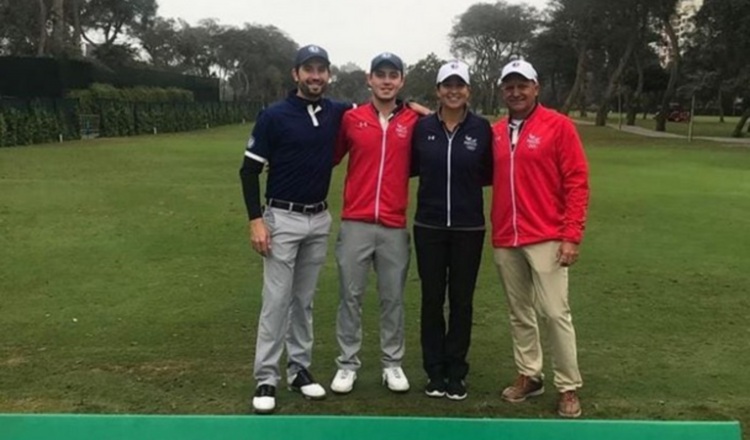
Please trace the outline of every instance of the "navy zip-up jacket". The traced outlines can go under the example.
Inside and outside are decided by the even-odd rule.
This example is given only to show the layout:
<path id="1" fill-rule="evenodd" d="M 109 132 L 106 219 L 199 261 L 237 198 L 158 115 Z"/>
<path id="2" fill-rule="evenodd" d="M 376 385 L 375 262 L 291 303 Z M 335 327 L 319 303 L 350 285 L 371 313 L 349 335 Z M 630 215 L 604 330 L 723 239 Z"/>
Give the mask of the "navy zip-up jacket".
<path id="1" fill-rule="evenodd" d="M 411 175 L 419 175 L 419 183 L 415 224 L 428 227 L 470 229 L 483 229 L 485 224 L 482 186 L 492 183 L 492 132 L 489 122 L 484 118 L 467 111 L 464 120 L 450 133 L 436 112 L 419 120 L 413 132 L 412 147 Z"/>

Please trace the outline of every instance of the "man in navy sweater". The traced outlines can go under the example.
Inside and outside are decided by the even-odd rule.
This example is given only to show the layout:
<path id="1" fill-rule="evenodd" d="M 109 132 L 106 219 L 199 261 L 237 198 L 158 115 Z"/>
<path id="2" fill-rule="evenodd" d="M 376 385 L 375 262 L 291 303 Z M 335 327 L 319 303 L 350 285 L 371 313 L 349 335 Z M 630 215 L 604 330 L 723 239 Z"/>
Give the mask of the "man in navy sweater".
<path id="1" fill-rule="evenodd" d="M 292 72 L 297 88 L 285 99 L 270 106 L 259 115 L 248 143 L 240 172 L 249 220 L 251 247 L 264 257 L 263 300 L 258 327 L 254 371 L 257 387 L 252 402 L 256 413 L 272 413 L 276 408 L 275 394 L 281 375 L 279 363 L 285 347 L 288 359 L 286 373 L 289 388 L 309 399 L 324 399 L 326 390 L 314 380 L 310 372 L 313 338 L 313 299 L 320 269 L 325 261 L 331 220 L 326 201 L 332 172 L 334 145 L 343 114 L 351 105 L 332 101 L 323 97 L 330 78 L 330 64 L 327 52 L 318 46 L 308 45 L 298 50 Z M 266 187 L 266 210 L 261 209 L 259 175 L 266 164 L 269 168 Z"/>

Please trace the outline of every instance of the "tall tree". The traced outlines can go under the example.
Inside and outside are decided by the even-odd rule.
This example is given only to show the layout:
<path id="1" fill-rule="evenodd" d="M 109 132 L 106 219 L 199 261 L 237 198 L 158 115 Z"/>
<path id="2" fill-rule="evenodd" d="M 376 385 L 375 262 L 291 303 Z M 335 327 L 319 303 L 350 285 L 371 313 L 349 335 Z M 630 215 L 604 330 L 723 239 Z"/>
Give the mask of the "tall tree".
<path id="1" fill-rule="evenodd" d="M 66 44 L 67 26 L 65 18 L 64 0 L 52 0 L 52 4 L 49 17 L 52 25 L 52 47 L 50 52 L 54 55 L 60 56 L 64 53 Z"/>
<path id="2" fill-rule="evenodd" d="M 686 67 L 691 69 L 690 73 L 698 91 L 703 88 L 714 88 L 720 96 L 725 94 L 739 98 L 744 107 L 741 117 L 731 134 L 736 137 L 741 136 L 745 126 L 750 118 L 750 57 L 750 3 L 746 0 L 706 0 L 695 17 L 696 33 L 691 40 L 691 44 L 686 53 Z"/>
<path id="3" fill-rule="evenodd" d="M 155 18 L 158 6 L 156 0 L 81 0 L 80 7 L 80 16 L 82 31 L 82 37 L 92 45 L 113 45 L 121 35 L 126 34 L 135 28 L 146 24 Z M 104 42 L 95 41 L 89 34 L 92 30 L 101 34 Z"/>
<path id="4" fill-rule="evenodd" d="M 604 49 L 608 54 L 610 68 L 606 86 L 597 106 L 596 125 L 605 126 L 610 108 L 610 104 L 615 94 L 620 92 L 622 78 L 628 65 L 632 58 L 637 45 L 643 45 L 645 41 L 645 36 L 649 18 L 649 8 L 650 0 L 622 0 L 618 2 L 608 2 L 609 7 L 602 18 L 606 23 L 607 36 Z"/>
<path id="5" fill-rule="evenodd" d="M 439 58 L 436 54 L 431 53 L 424 58 L 420 60 L 412 66 L 407 67 L 404 87 L 401 94 L 406 98 L 414 100 L 428 106 L 433 106 L 437 104 L 436 95 L 436 79 L 439 68 L 446 62 Z"/>
<path id="6" fill-rule="evenodd" d="M 606 33 L 606 29 L 602 20 L 602 9 L 606 8 L 609 3 L 598 0 L 552 0 L 550 4 L 550 19 L 546 30 L 567 46 L 573 48 L 576 54 L 575 71 L 575 79 L 566 98 L 560 110 L 563 114 L 568 114 L 574 105 L 580 102 L 583 98 L 584 85 L 589 71 L 591 52 L 599 49 L 599 45 Z M 584 105 L 582 110 L 586 110 Z"/>
<path id="7" fill-rule="evenodd" d="M 329 95 L 338 99 L 358 103 L 363 103 L 368 101 L 370 97 L 367 87 L 367 75 L 363 70 L 359 69 L 352 70 L 350 65 L 346 70 L 334 67 L 332 70 L 332 81 L 329 90 Z"/>
<path id="8" fill-rule="evenodd" d="M 453 55 L 468 62 L 473 66 L 472 83 L 474 102 L 480 104 L 486 114 L 494 113 L 497 109 L 497 94 L 495 90 L 502 66 L 510 60 L 511 56 L 525 56 L 527 51 L 527 46 L 540 23 L 537 18 L 538 14 L 536 9 L 525 4 L 510 4 L 503 0 L 493 4 L 481 3 L 473 5 L 465 12 L 459 16 L 449 36 L 451 43 L 451 51 Z"/>
<path id="9" fill-rule="evenodd" d="M 574 47 L 567 43 L 567 30 L 551 24 L 552 19 L 548 8 L 545 12 L 545 20 L 541 30 L 531 42 L 529 49 L 529 58 L 542 76 L 540 80 L 545 83 L 540 95 L 540 100 L 547 105 L 559 109 L 564 101 L 576 78 L 576 65 L 579 58 Z"/>
<path id="10" fill-rule="evenodd" d="M 671 102 L 675 94 L 681 66 L 681 51 L 678 37 L 672 21 L 676 11 L 676 7 L 679 0 L 653 0 L 654 16 L 658 26 L 663 32 L 669 54 L 668 68 L 670 73 L 669 81 L 662 97 L 659 111 L 656 116 L 656 131 L 666 131 L 666 124 Z"/>
<path id="11" fill-rule="evenodd" d="M 228 82 L 234 99 L 256 100 L 267 103 L 282 97 L 291 86 L 290 71 L 297 44 L 275 26 L 262 26 L 245 24 L 244 28 L 229 27 L 216 36 L 216 67 L 220 77 Z"/>
<path id="12" fill-rule="evenodd" d="M 26 0 L 0 0 L 0 54 L 9 55 L 44 55 L 45 49 L 46 29 L 44 25 L 47 19 L 48 11 L 47 2 L 43 0 L 34 1 Z"/>
<path id="13" fill-rule="evenodd" d="M 169 69 L 176 68 L 180 63 L 177 52 L 179 28 L 176 20 L 171 18 L 157 17 L 145 26 L 138 26 L 134 31 L 134 35 L 139 41 L 142 48 L 148 56 L 150 64 L 161 69 Z"/>

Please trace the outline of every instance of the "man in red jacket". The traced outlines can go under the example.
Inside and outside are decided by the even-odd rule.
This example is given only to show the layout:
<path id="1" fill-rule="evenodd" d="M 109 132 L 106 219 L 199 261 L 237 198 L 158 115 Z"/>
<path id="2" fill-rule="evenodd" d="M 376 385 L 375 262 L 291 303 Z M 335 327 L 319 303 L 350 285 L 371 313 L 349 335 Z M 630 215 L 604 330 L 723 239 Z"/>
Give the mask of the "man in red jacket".
<path id="1" fill-rule="evenodd" d="M 334 163 L 339 163 L 347 153 L 349 157 L 344 190 L 342 221 L 335 251 L 339 271 L 340 287 L 340 301 L 337 318 L 337 338 L 341 352 L 336 361 L 338 369 L 331 384 L 331 391 L 343 394 L 352 391 L 361 363 L 358 354 L 362 343 L 361 312 L 369 268 L 373 266 L 376 273 L 380 307 L 380 332 L 382 375 L 383 384 L 395 392 L 406 392 L 410 386 L 401 366 L 404 353 L 404 319 L 403 296 L 410 256 L 410 239 L 406 227 L 412 132 L 419 115 L 396 98 L 404 83 L 403 63 L 397 55 L 385 52 L 372 59 L 368 83 L 372 91 L 371 103 L 349 111 L 344 115 L 334 156 Z"/>
<path id="2" fill-rule="evenodd" d="M 503 283 L 509 306 L 515 361 L 518 371 L 517 380 L 502 391 L 502 397 L 509 402 L 520 402 L 544 392 L 538 317 L 544 323 L 552 350 L 554 385 L 560 394 L 558 412 L 560 416 L 574 418 L 582 415 L 577 390 L 583 385 L 577 362 L 576 338 L 568 300 L 568 268 L 576 262 L 584 230 L 589 194 L 588 167 L 581 141 L 573 124 L 567 117 L 541 106 L 537 101 L 540 88 L 536 71 L 527 61 L 516 60 L 503 67 L 500 80 L 500 91 L 510 115 L 494 125 L 494 164 L 492 212 L 494 259 Z"/>

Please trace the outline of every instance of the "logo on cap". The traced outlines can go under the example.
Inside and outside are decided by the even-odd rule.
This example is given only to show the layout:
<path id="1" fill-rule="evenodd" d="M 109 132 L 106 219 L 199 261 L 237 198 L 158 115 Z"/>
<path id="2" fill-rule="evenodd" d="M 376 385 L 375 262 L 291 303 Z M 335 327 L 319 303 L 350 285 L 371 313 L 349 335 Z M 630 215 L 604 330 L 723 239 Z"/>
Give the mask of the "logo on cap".
<path id="1" fill-rule="evenodd" d="M 320 48 L 314 45 L 310 45 L 308 49 L 310 53 L 318 53 L 320 52 Z"/>
<path id="2" fill-rule="evenodd" d="M 392 57 L 392 54 L 388 52 L 385 52 L 381 54 L 381 58 L 386 59 L 388 59 Z"/>

